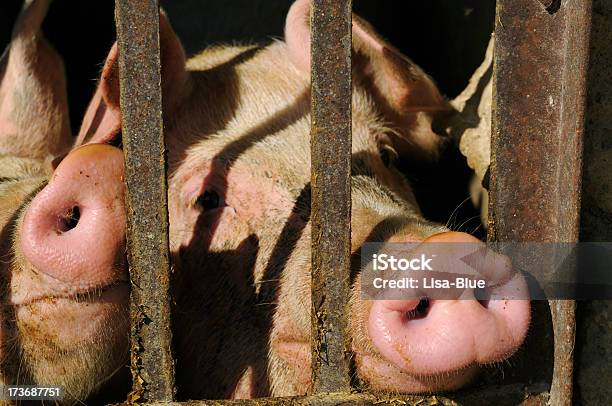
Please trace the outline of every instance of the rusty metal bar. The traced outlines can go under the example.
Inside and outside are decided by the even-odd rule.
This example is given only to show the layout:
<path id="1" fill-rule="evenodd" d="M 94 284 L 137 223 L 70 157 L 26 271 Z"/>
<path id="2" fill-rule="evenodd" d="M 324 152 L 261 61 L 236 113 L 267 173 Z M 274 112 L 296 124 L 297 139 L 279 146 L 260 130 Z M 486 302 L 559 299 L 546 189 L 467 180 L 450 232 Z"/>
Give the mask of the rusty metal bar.
<path id="1" fill-rule="evenodd" d="M 349 277 L 351 236 L 351 130 L 351 102 L 352 98 L 351 79 L 351 0 L 313 0 L 311 7 L 311 25 L 312 95 L 311 107 L 312 117 L 311 135 L 312 239 L 312 308 L 311 312 L 312 334 L 312 380 L 314 393 L 350 391 L 350 346 L 347 330 L 348 319 Z"/>
<path id="2" fill-rule="evenodd" d="M 125 158 L 128 255 L 131 282 L 131 364 L 133 379 L 133 389 L 129 400 L 162 401 L 172 401 L 174 397 L 174 366 L 171 348 L 172 336 L 170 322 L 170 277 L 168 229 L 167 193 L 163 131 L 159 30 L 159 5 L 157 0 L 117 0 L 115 9 L 119 51 L 119 67 L 123 142 Z"/>
<path id="3" fill-rule="evenodd" d="M 542 388 L 537 385 L 533 386 L 527 386 L 523 384 L 506 385 L 474 389 L 470 391 L 463 391 L 452 396 L 443 396 L 431 395 L 427 396 L 395 394 L 353 393 L 343 393 L 319 394 L 308 396 L 250 399 L 214 400 L 194 400 L 185 402 L 163 403 L 147 403 L 148 406 L 270 406 L 317 405 L 326 406 L 347 405 L 357 405 L 361 406 L 372 405 L 380 406 L 387 405 L 393 406 L 402 405 L 407 406 L 412 405 L 465 406 L 487 406 L 491 405 L 502 406 L 513 406 L 517 405 L 532 406 L 547 406 L 548 392 L 541 392 Z"/>
<path id="4" fill-rule="evenodd" d="M 581 167 L 591 7 L 591 0 L 548 1 L 518 0 L 497 0 L 496 39 L 496 51 L 494 65 L 494 87 L 489 232 L 489 239 L 499 241 L 529 241 L 572 242 L 578 240 L 581 179 Z M 554 356 L 555 360 L 550 405 L 570 405 L 572 399 L 573 351 L 575 332 L 575 301 L 550 300 L 555 341 Z"/>

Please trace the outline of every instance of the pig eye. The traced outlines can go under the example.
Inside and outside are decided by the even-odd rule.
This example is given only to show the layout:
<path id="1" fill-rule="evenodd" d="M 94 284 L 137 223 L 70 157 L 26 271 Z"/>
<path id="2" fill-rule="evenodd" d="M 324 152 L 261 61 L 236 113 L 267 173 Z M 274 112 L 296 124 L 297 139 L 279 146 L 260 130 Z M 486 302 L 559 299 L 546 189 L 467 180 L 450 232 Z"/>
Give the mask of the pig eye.
<path id="1" fill-rule="evenodd" d="M 197 198 L 194 205 L 198 210 L 203 211 L 207 211 L 215 209 L 221 207 L 221 199 L 217 192 L 211 190 L 207 190 Z"/>
<path id="2" fill-rule="evenodd" d="M 399 157 L 399 155 L 395 149 L 389 145 L 384 145 L 380 146 L 379 153 L 384 165 L 388 168 L 395 164 Z"/>

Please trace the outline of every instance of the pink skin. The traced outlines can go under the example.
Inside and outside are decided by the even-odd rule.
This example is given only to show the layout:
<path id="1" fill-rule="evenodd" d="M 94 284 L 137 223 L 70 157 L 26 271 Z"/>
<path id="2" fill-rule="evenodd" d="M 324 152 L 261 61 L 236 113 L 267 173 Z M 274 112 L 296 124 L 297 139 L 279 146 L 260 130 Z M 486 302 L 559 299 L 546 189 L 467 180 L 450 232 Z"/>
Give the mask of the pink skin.
<path id="1" fill-rule="evenodd" d="M 381 354 L 401 370 L 416 376 L 436 375 L 453 372 L 477 364 L 484 364 L 496 362 L 506 358 L 516 350 L 524 340 L 530 322 L 530 308 L 528 300 L 514 300 L 492 299 L 485 306 L 473 298 L 450 300 L 430 300 L 427 315 L 422 318 L 411 319 L 405 314 L 416 308 L 420 300 L 388 300 L 374 301 L 369 315 L 368 330 L 373 343 Z M 506 261 L 500 259 L 493 264 L 497 269 L 486 269 L 486 273 L 497 276 L 498 280 L 511 279 L 493 289 L 492 296 L 500 298 L 507 297 L 527 297 L 527 287 L 523 278 L 518 275 L 512 277 Z M 478 242 L 475 238 L 464 233 L 448 232 L 430 237 L 423 242 Z"/>
<path id="2" fill-rule="evenodd" d="M 78 148 L 60 163 L 49 183 L 33 200 L 24 216 L 21 235 L 21 250 L 28 261 L 47 281 L 45 290 L 35 293 L 30 290 L 21 289 L 13 299 L 16 305 L 36 300 L 38 296 L 74 295 L 108 287 L 126 279 L 125 262 L 123 258 L 125 249 L 125 226 L 123 182 L 123 155 L 120 150 L 106 145 L 92 145 Z M 76 206 L 79 210 L 78 221 L 68 222 L 67 215 Z"/>
<path id="3" fill-rule="evenodd" d="M 0 79 L 0 154 L 32 158 L 47 158 L 57 156 L 67 152 L 70 147 L 71 140 L 63 62 L 58 54 L 45 39 L 40 27 L 49 7 L 49 0 L 29 0 L 24 2 L 23 8 L 13 30 L 10 46 L 1 58 L 0 65 L 4 65 Z"/>
<path id="4" fill-rule="evenodd" d="M 40 28 L 51 0 L 25 0 L 14 29 L 9 47 L 1 57 L 0 98 L 0 154 L 4 162 L 3 175 L 15 180 L 1 183 L 0 223 L 3 231 L 1 271 L 3 278 L 2 328 L 0 334 L 0 384 L 55 384 L 64 386 L 74 400 L 86 399 L 99 384 L 114 376 L 128 352 L 128 308 L 129 288 L 125 255 L 125 224 L 123 198 L 123 160 L 121 151 L 107 146 L 88 147 L 74 150 L 69 121 L 64 67 L 60 56 L 46 40 Z M 30 200 L 53 171 L 54 165 L 72 149 L 71 154 L 60 164 L 47 185 Z M 75 206 L 79 212 L 72 221 L 65 218 Z"/>
<path id="5" fill-rule="evenodd" d="M 9 307 L 14 313 L 13 327 L 6 330 L 10 335 L 6 340 L 19 339 L 19 351 L 10 350 L 1 355 L 6 356 L 5 382 L 52 383 L 66 387 L 66 391 L 77 399 L 86 399 L 97 385 L 117 376 L 123 379 L 119 368 L 127 357 L 129 324 L 128 309 L 129 288 L 125 252 L 125 229 L 123 181 L 123 154 L 119 149 L 106 145 L 92 145 L 73 150 L 58 166 L 48 183 L 33 199 L 19 218 L 13 247 L 15 259 L 10 266 L 10 288 Z M 72 221 L 66 221 L 66 213 L 78 206 L 80 213 Z"/>
<path id="6" fill-rule="evenodd" d="M 445 390 L 456 389 L 470 382 L 478 372 L 478 366 L 503 361 L 518 349 L 526 336 L 530 321 L 530 304 L 528 300 L 516 300 L 527 297 L 527 286 L 522 276 L 514 274 L 506 258 L 489 252 L 483 269 L 478 269 L 479 274 L 496 287 L 490 292 L 492 299 L 483 304 L 475 299 L 471 291 L 465 292 L 461 299 L 451 300 L 430 300 L 428 310 L 424 316 L 412 319 L 406 314 L 419 305 L 419 300 L 381 300 L 355 303 L 353 316 L 362 312 L 366 315 L 362 319 L 367 341 L 353 340 L 356 361 L 361 377 L 367 379 L 369 387 L 378 390 L 417 392 L 430 392 L 432 387 Z M 276 339 L 279 356 L 289 363 L 295 363 L 306 366 L 310 364 L 310 344 L 294 336 L 300 337 L 291 323 L 284 318 L 278 318 L 277 329 L 286 332 Z M 405 234 L 392 237 L 391 242 L 411 242 L 422 241 L 419 251 L 440 247 L 440 243 L 457 243 L 458 249 L 465 249 L 466 243 L 479 244 L 479 240 L 467 234 L 455 232 L 442 232 L 424 240 Z M 307 367 L 300 378 L 307 383 L 310 376 Z M 358 324 L 353 326 L 352 334 L 361 328 Z M 441 270 L 450 274 L 453 270 Z M 514 300 L 503 300 L 504 296 Z M 427 248 L 426 243 L 434 243 Z M 427 290 L 418 293 L 427 294 Z"/>

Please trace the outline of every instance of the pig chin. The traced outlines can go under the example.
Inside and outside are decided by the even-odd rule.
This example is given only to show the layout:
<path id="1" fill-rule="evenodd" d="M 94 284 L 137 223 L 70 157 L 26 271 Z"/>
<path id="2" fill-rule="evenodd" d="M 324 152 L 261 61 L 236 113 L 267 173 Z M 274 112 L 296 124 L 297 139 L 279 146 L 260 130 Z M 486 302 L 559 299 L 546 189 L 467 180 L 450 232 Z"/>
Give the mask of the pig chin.
<path id="1" fill-rule="evenodd" d="M 127 302 L 129 296 L 126 284 L 102 293 L 96 301 L 88 300 L 81 301 L 70 298 L 43 299 L 23 306 L 18 306 L 16 310 L 17 328 L 19 333 L 18 342 L 21 348 L 22 359 L 21 363 L 33 382 L 45 384 L 63 385 L 71 398 L 83 400 L 110 377 L 127 362 L 129 327 L 129 322 Z"/>
<path id="2" fill-rule="evenodd" d="M 29 381 L 40 384 L 63 385 L 72 402 L 73 398 L 83 400 L 127 362 L 129 327 L 129 283 L 117 280 L 91 289 L 86 283 L 79 287 L 74 284 L 59 283 L 34 270 L 23 260 L 19 269 L 13 268 L 11 287 L 17 334 L 16 340 L 20 358 L 21 371 L 15 371 L 15 381 Z"/>
<path id="3" fill-rule="evenodd" d="M 356 354 L 356 363 L 361 379 L 365 381 L 370 388 L 374 390 L 389 391 L 395 391 L 409 393 L 427 393 L 459 389 L 474 380 L 478 373 L 479 367 L 474 365 L 463 368 L 459 370 L 442 374 L 418 376 L 407 373 L 399 369 L 390 362 L 375 355 L 368 355 Z"/>
<path id="4" fill-rule="evenodd" d="M 47 342 L 53 342 L 54 346 L 59 349 L 103 339 L 112 339 L 119 335 L 127 335 L 127 320 L 129 297 L 129 284 L 125 279 L 125 266 L 119 266 L 115 276 L 104 282 L 100 280 L 93 283 L 85 281 L 67 283 L 59 281 L 35 269 L 22 259 L 19 267 L 13 267 L 11 286 L 11 301 L 24 340 L 37 337 L 32 331 L 43 331 L 48 333 L 44 337 Z"/>
<path id="5" fill-rule="evenodd" d="M 44 297 L 23 305 L 16 305 L 16 312 L 17 320 L 24 325 L 24 332 L 28 336 L 32 329 L 50 332 L 46 339 L 55 341 L 56 346 L 60 348 L 75 345 L 84 342 L 94 341 L 101 338 L 127 333 L 127 325 L 116 321 L 125 319 L 128 312 L 129 286 L 125 283 L 119 283 L 96 292 L 92 291 L 87 293 L 70 296 Z"/>

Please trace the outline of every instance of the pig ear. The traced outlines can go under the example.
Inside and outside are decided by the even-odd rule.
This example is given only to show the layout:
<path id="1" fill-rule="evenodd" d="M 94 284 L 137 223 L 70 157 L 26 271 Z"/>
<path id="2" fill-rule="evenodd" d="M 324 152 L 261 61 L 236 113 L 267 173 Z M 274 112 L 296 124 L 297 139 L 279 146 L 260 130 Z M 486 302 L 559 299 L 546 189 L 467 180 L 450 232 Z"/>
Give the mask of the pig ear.
<path id="1" fill-rule="evenodd" d="M 440 93 L 433 80 L 414 63 L 381 38 L 367 22 L 353 14 L 353 75 L 355 84 L 364 87 L 379 107 L 382 113 L 394 131 L 380 138 L 391 145 L 403 157 L 418 158 L 416 159 L 436 157 L 444 139 L 433 131 L 432 126 L 437 125 L 440 118 L 450 116 L 453 112 L 452 107 Z M 310 32 L 309 28 L 310 0 L 297 0 L 291 7 L 286 22 L 285 33 L 289 56 L 296 67 L 310 73 Z"/>
<path id="2" fill-rule="evenodd" d="M 60 57 L 45 39 L 40 28 L 48 9 L 49 0 L 26 0 L 14 28 L 10 44 L 0 60 L 0 154 L 4 154 L 41 159 L 61 155 L 68 150 L 72 141 L 69 120 L 65 79 L 63 62 Z"/>
<path id="3" fill-rule="evenodd" d="M 119 52 L 116 42 L 111 49 L 104 66 L 98 87 L 85 114 L 77 140 L 77 145 L 85 143 L 107 143 L 113 140 L 121 130 L 120 96 L 118 64 Z M 185 53 L 178 37 L 172 28 L 165 13 L 160 12 L 160 40 L 163 108 L 164 112 L 164 118 L 170 117 L 187 92 L 188 76 L 185 66 Z"/>

